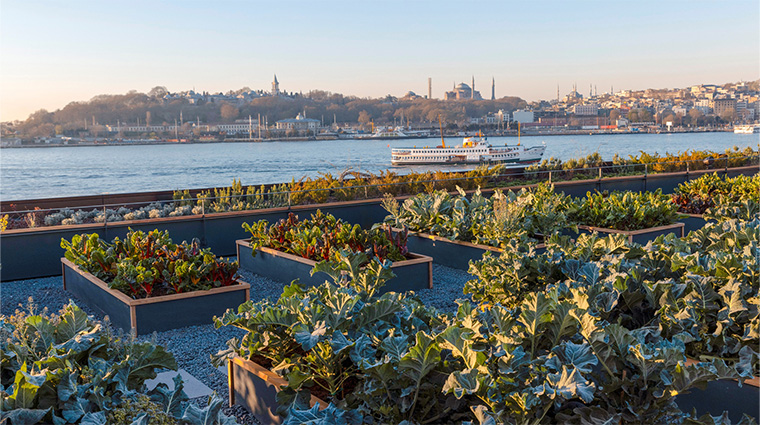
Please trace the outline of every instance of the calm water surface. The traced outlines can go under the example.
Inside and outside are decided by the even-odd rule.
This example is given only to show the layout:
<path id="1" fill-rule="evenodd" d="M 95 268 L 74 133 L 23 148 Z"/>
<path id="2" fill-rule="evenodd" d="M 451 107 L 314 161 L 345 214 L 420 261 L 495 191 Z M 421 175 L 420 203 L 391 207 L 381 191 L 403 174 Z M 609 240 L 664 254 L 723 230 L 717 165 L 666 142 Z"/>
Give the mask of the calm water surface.
<path id="1" fill-rule="evenodd" d="M 242 179 L 243 184 L 286 182 L 306 176 L 316 177 L 322 172 L 337 175 L 350 166 L 355 171 L 376 172 L 390 168 L 390 147 L 439 145 L 439 139 L 370 141 L 344 140 L 289 142 L 194 144 L 180 145 L 112 146 L 11 149 L 0 149 L 0 199 L 15 200 L 67 196 L 224 186 L 229 185 L 233 179 Z M 644 152 L 673 153 L 694 149 L 720 151 L 736 146 L 757 148 L 760 138 L 756 135 L 742 135 L 731 133 L 697 133 L 693 134 L 660 134 L 524 137 L 522 143 L 529 146 L 545 142 L 547 147 L 544 158 L 555 157 L 564 160 L 599 152 L 604 159 L 611 159 L 615 153 L 625 156 Z M 494 145 L 516 142 L 516 138 L 493 137 L 488 140 Z M 461 144 L 461 138 L 446 138 L 446 144 Z M 435 169 L 455 170 L 464 168 L 435 166 Z M 410 168 L 392 168 L 394 172 L 404 173 Z M 412 167 L 418 172 L 432 167 Z"/>

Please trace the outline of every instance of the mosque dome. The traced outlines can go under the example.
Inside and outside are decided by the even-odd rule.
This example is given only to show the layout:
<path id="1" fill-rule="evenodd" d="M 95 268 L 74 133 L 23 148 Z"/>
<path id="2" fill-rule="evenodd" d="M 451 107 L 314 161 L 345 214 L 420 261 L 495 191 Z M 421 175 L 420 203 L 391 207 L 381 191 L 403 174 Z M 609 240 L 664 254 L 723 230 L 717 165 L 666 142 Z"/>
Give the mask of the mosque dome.
<path id="1" fill-rule="evenodd" d="M 469 90 L 471 89 L 470 86 L 465 83 L 461 83 L 455 86 L 457 87 L 454 88 L 461 90 Z"/>

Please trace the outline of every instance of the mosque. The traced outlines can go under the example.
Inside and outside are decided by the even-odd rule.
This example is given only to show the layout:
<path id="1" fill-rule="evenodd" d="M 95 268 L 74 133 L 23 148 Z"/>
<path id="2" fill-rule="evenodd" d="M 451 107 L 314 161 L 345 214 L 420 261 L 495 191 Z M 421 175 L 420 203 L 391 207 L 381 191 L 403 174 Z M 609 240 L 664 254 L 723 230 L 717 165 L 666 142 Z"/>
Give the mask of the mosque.
<path id="1" fill-rule="evenodd" d="M 475 90 L 475 81 L 473 76 L 472 81 L 472 87 L 463 82 L 454 86 L 453 90 L 445 92 L 444 100 L 483 100 L 480 92 Z M 494 87 L 492 87 L 492 100 L 494 96 L 493 91 Z M 492 81 L 492 86 L 494 84 Z"/>

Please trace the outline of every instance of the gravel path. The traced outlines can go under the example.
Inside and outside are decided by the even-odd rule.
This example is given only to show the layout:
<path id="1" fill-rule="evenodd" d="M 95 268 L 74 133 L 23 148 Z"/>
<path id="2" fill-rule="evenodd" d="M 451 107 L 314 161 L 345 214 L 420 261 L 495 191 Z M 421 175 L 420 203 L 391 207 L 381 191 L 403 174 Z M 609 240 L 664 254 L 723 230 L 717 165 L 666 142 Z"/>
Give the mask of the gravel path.
<path id="1" fill-rule="evenodd" d="M 242 337 L 245 333 L 239 329 L 228 327 L 217 330 L 211 325 L 189 327 L 138 337 L 138 340 L 150 340 L 161 345 L 174 354 L 180 368 L 184 369 L 214 391 L 228 403 L 227 376 L 211 365 L 210 356 L 226 348 L 226 341 L 233 337 Z M 99 320 L 103 318 L 63 289 L 62 277 L 43 278 L 0 283 L 0 315 L 10 315 L 17 309 L 25 309 L 31 296 L 37 309 L 47 308 L 49 312 L 57 312 L 72 299 L 82 309 Z M 433 264 L 433 289 L 420 290 L 415 294 L 427 305 L 433 306 L 444 312 L 454 312 L 457 307 L 455 300 L 466 298 L 463 292 L 464 283 L 473 277 L 464 271 Z M 252 300 L 256 301 L 269 297 L 276 299 L 282 291 L 283 283 L 273 281 L 245 270 L 240 270 L 241 279 L 251 284 L 250 296 Z M 226 407 L 223 412 L 228 415 L 234 415 L 240 424 L 253 424 L 257 423 L 241 406 L 232 408 Z M 194 400 L 204 405 L 205 400 Z"/>

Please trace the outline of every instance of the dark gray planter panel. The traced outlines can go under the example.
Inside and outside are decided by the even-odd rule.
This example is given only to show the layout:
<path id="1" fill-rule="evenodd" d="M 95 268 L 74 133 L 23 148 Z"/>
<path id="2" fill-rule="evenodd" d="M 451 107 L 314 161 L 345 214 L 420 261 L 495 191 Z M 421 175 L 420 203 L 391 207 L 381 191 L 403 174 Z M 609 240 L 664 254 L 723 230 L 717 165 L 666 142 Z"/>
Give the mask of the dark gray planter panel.
<path id="1" fill-rule="evenodd" d="M 393 273 L 397 276 L 388 281 L 380 290 L 381 293 L 392 292 L 402 293 L 408 291 L 417 291 L 429 288 L 429 283 L 431 280 L 431 263 L 427 262 L 402 266 L 392 268 Z"/>
<path id="2" fill-rule="evenodd" d="M 221 317 L 227 309 L 237 310 L 238 306 L 246 301 L 245 290 L 239 290 L 179 299 L 146 304 L 137 305 L 135 309 L 136 319 L 136 335 L 142 335 L 190 326 L 212 324 L 214 316 Z"/>
<path id="3" fill-rule="evenodd" d="M 446 266 L 467 271 L 469 268 L 469 261 L 473 260 L 477 261 L 481 259 L 484 253 L 489 250 L 442 241 L 438 241 L 415 235 L 409 233 L 407 243 L 409 251 L 433 257 L 433 262 Z M 498 253 L 493 254 L 498 256 Z"/>
<path id="4" fill-rule="evenodd" d="M 378 201 L 370 204 L 356 204 L 342 205 L 338 204 L 322 206 L 321 210 L 325 213 L 329 213 L 347 222 L 354 224 L 359 224 L 362 228 L 369 229 L 376 223 L 382 223 L 385 217 L 388 213 L 382 207 Z M 298 211 L 297 212 L 301 218 L 308 218 L 308 213 L 301 216 L 302 212 Z M 316 212 L 316 208 L 310 210 L 311 213 Z"/>
<path id="5" fill-rule="evenodd" d="M 283 287 L 290 284 L 293 280 L 298 279 L 300 284 L 306 286 L 312 286 L 319 285 L 330 279 L 326 274 L 320 273 L 310 276 L 311 266 L 307 264 L 296 261 L 280 256 L 273 255 L 265 252 L 259 251 L 256 256 L 252 256 L 252 249 L 246 245 L 237 245 L 239 252 L 238 260 L 241 268 L 246 269 L 275 281 L 283 283 Z"/>
<path id="6" fill-rule="evenodd" d="M 736 177 L 740 175 L 753 176 L 758 173 L 760 172 L 760 168 L 756 167 L 752 167 L 754 168 L 741 170 L 742 169 L 729 169 L 727 173 L 725 174 L 729 177 Z"/>
<path id="7" fill-rule="evenodd" d="M 604 179 L 600 181 L 600 191 L 625 191 L 640 192 L 645 190 L 645 182 L 643 178 L 636 180 L 621 179 L 609 180 Z"/>
<path id="8" fill-rule="evenodd" d="M 716 220 L 706 220 L 700 217 L 693 217 L 689 216 L 684 218 L 679 219 L 679 221 L 685 224 L 684 230 L 684 234 L 688 235 L 689 232 L 702 229 L 707 223 L 714 223 Z"/>
<path id="9" fill-rule="evenodd" d="M 8 281 L 61 275 L 61 265 L 60 258 L 64 256 L 65 251 L 59 246 L 62 238 L 70 240 L 75 234 L 82 232 L 62 229 L 61 230 L 51 231 L 8 234 L 4 233 L 0 238 L 0 263 L 2 267 L 0 271 L 0 281 Z"/>
<path id="10" fill-rule="evenodd" d="M 705 390 L 693 389 L 687 394 L 679 394 L 676 398 L 676 402 L 681 410 L 687 412 L 695 408 L 699 416 L 709 413 L 713 416 L 720 416 L 724 411 L 728 411 L 732 423 L 739 423 L 744 413 L 757 419 L 760 414 L 760 392 L 758 388 L 747 384 L 738 387 L 738 382 L 731 380 L 710 381 Z"/>
<path id="11" fill-rule="evenodd" d="M 243 406 L 247 410 L 263 425 L 274 425 L 282 423 L 283 418 L 276 414 L 276 410 L 278 406 L 276 399 L 277 390 L 275 385 L 260 378 L 256 375 L 246 370 L 233 362 L 232 364 L 233 384 L 233 389 L 235 401 L 235 405 Z"/>
<path id="12" fill-rule="evenodd" d="M 66 284 L 66 290 L 80 300 L 91 309 L 103 316 L 109 316 L 110 321 L 114 326 L 122 329 L 129 333 L 131 328 L 130 307 L 111 294 L 101 289 L 76 271 L 64 265 L 64 269 Z"/>
<path id="13" fill-rule="evenodd" d="M 586 196 L 587 192 L 591 192 L 593 193 L 597 190 L 599 186 L 597 182 L 593 181 L 594 182 L 581 183 L 583 184 L 574 183 L 566 185 L 555 185 L 555 191 L 559 192 L 563 192 L 567 195 L 582 198 Z"/>
<path id="14" fill-rule="evenodd" d="M 267 220 L 270 224 L 287 218 L 288 212 L 283 210 L 274 212 L 262 213 L 251 212 L 250 214 L 230 216 L 207 216 L 205 222 L 205 244 L 218 256 L 232 256 L 236 255 L 236 246 L 235 241 L 246 238 L 251 236 L 242 227 L 242 223 L 252 224 L 263 219 Z"/>
<path id="15" fill-rule="evenodd" d="M 656 191 L 657 189 L 661 189 L 663 194 L 668 194 L 673 193 L 680 184 L 686 181 L 686 174 L 671 175 L 650 174 L 646 176 L 646 183 L 645 190 L 652 192 Z"/>

